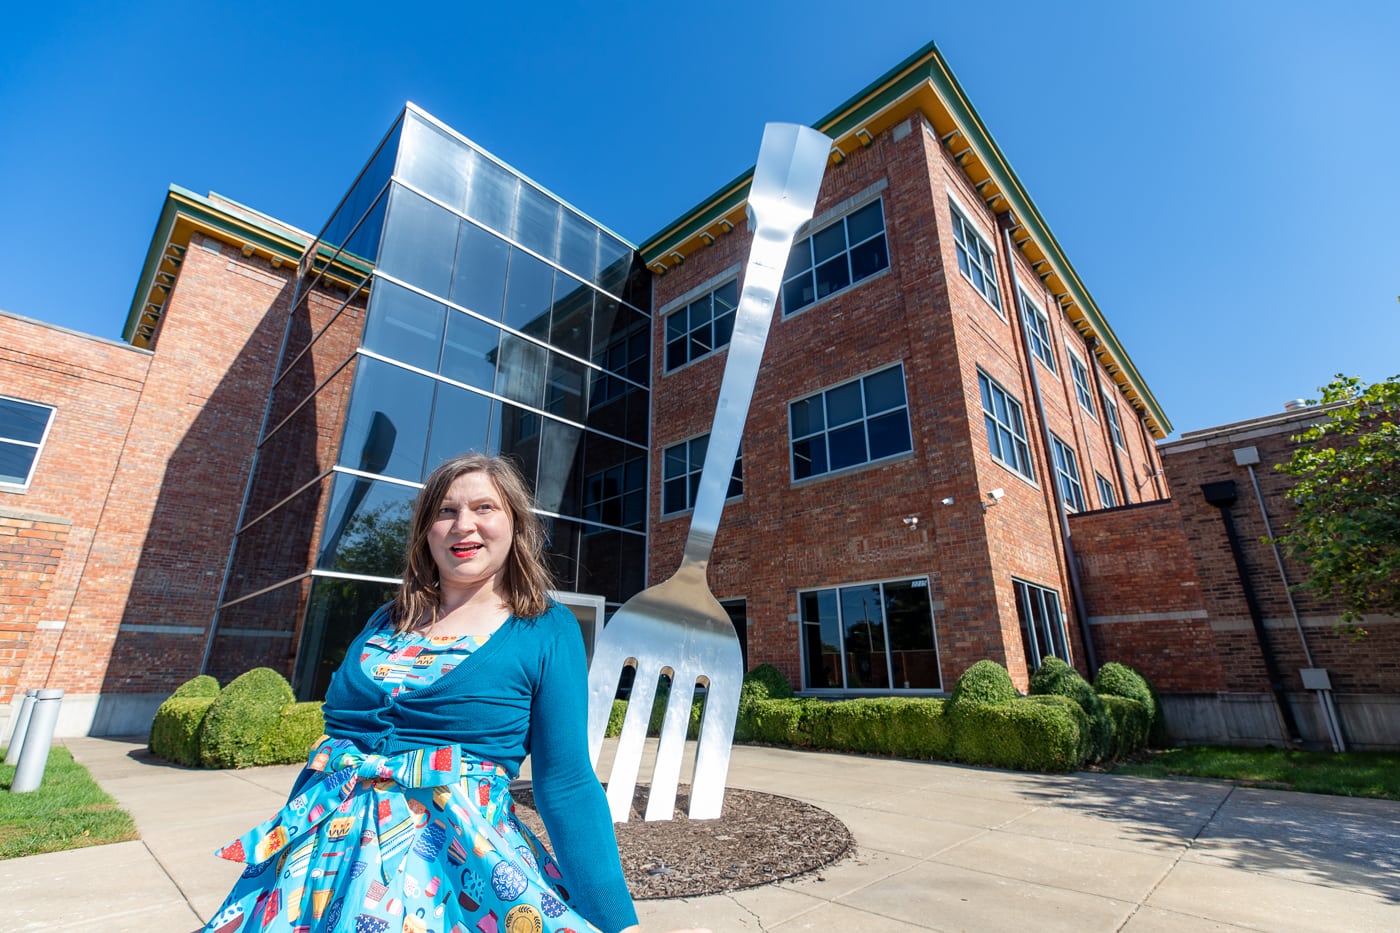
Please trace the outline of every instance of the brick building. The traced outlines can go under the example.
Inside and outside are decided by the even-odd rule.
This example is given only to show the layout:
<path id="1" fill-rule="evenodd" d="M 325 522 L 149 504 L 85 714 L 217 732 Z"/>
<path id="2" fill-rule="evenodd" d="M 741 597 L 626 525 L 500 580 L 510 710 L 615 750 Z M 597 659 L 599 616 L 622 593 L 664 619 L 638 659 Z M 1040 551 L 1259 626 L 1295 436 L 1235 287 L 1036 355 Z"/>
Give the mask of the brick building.
<path id="1" fill-rule="evenodd" d="M 1326 415 L 1314 406 L 1186 434 L 1159 447 L 1173 490 L 1172 500 L 1074 517 L 1071 522 L 1087 594 L 1088 616 L 1100 657 L 1123 661 L 1143 671 L 1162 694 L 1171 732 L 1180 740 L 1277 745 L 1295 739 L 1315 745 L 1332 745 L 1325 708 L 1331 702 L 1342 740 L 1350 747 L 1400 747 L 1400 623 L 1395 617 L 1368 617 L 1361 623 L 1368 633 L 1358 640 L 1339 628 L 1340 605 L 1288 587 L 1307 578 L 1305 569 L 1265 540 L 1282 531 L 1293 510 L 1284 494 L 1292 481 L 1273 467 L 1290 459 L 1295 436 Z M 1330 686 L 1330 700 L 1314 688 L 1320 683 Z"/>
<path id="2" fill-rule="evenodd" d="M 774 663 L 806 692 L 830 695 L 938 691 L 981 657 L 1004 663 L 1021 686 L 1043 655 L 1086 663 L 1064 523 L 1066 514 L 1161 499 L 1167 494 L 1153 440 L 1165 436 L 1170 424 L 937 52 L 930 46 L 813 124 L 836 140 L 815 216 L 794 247 L 742 444 L 741 465 L 709 565 L 712 588 L 735 616 L 747 616 L 747 661 Z M 743 199 L 748 176 L 741 176 L 639 248 L 653 273 L 651 579 L 675 568 L 687 529 L 691 494 L 712 412 L 721 374 L 740 272 L 749 242 Z"/>
<path id="3" fill-rule="evenodd" d="M 0 484 L 0 526 L 20 557 L 5 564 L 0 703 L 39 683 L 68 689 L 66 731 L 131 731 L 172 686 L 203 669 L 226 678 L 257 663 L 284 669 L 303 696 L 316 696 L 350 633 L 396 578 L 392 544 L 421 476 L 445 456 L 467 447 L 514 454 L 534 482 L 564 591 L 614 606 L 677 565 L 747 245 L 743 175 L 636 249 L 433 119 L 410 105 L 317 238 L 224 199 L 172 189 L 142 272 L 123 346 L 8 317 L 0 392 L 19 414 L 54 412 L 47 439 L 0 438 L 28 450 L 24 481 Z M 930 44 L 814 124 L 836 140 L 816 216 L 794 249 L 711 568 L 711 585 L 735 617 L 750 663 L 773 662 L 810 694 L 937 693 L 980 657 L 1004 662 L 1020 684 L 1047 653 L 1093 666 L 1067 515 L 1166 499 L 1156 445 L 1171 425 L 938 53 Z"/>

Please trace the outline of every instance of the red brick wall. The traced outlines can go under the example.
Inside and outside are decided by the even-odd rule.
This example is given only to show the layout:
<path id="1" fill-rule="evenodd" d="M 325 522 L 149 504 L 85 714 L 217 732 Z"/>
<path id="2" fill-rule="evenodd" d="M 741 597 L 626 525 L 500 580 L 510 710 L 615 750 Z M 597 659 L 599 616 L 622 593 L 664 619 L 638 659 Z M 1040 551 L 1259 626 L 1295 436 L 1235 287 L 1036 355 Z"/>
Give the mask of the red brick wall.
<path id="1" fill-rule="evenodd" d="M 0 506 L 19 498 L 23 508 L 72 519 L 72 529 L 44 610 L 44 618 L 65 623 L 53 656 L 32 644 L 20 681 L 37 680 L 79 696 L 167 691 L 198 671 L 234 528 L 283 330 L 291 270 L 275 270 L 264 260 L 243 257 L 238 250 L 197 234 L 186 253 L 152 353 L 23 320 L 0 317 L 0 383 L 8 394 L 57 406 L 58 412 L 32 488 L 22 497 L 0 492 Z"/>
<path id="2" fill-rule="evenodd" d="M 929 576 L 945 689 L 973 662 L 986 657 L 1005 663 L 1024 686 L 1026 677 L 1012 576 L 1058 590 L 1080 656 L 1046 453 L 1040 440 L 999 227 L 961 170 L 918 119 L 880 136 L 827 171 L 816 215 L 885 181 L 883 193 L 891 268 L 784 319 L 779 312 L 772 326 L 744 437 L 744 498 L 727 506 L 709 571 L 718 598 L 748 598 L 750 664 L 771 662 L 800 684 L 797 593 L 807 589 L 918 575 Z M 897 362 L 903 362 L 914 444 L 912 455 L 866 468 L 794 483 L 791 479 L 787 405 L 798 398 Z M 658 314 L 653 385 L 653 450 L 708 432 L 726 354 L 708 357 L 672 373 L 664 372 L 664 314 Z M 1027 417 L 1037 480 L 1029 483 L 990 458 L 976 377 L 979 366 L 1020 399 Z M 958 272 L 948 202 L 951 189 L 998 253 L 1005 320 Z M 654 282 L 657 311 L 746 259 L 750 234 L 742 225 Z M 660 516 L 661 461 L 653 461 L 650 580 L 668 576 L 677 565 L 690 515 Z M 1087 432 L 1055 376 L 1042 376 L 1047 416 L 1065 441 L 1080 447 Z M 984 493 L 998 486 L 1007 492 L 1000 504 L 983 511 Z M 1038 288 L 1039 282 L 1022 263 L 1017 274 Z M 921 518 L 913 531 L 902 520 L 910 514 Z M 1094 500 L 1092 473 L 1085 475 L 1086 492 Z M 1070 331 L 1056 318 L 1057 340 Z M 1092 456 L 1080 453 L 1081 471 Z"/>
<path id="3" fill-rule="evenodd" d="M 6 703 L 18 692 L 41 684 L 21 683 L 22 670 L 31 653 L 41 653 L 42 647 L 35 644 L 36 632 L 43 632 L 45 637 L 53 638 L 44 613 L 64 551 L 71 525 L 70 520 L 0 507 L 0 704 Z"/>
<path id="4" fill-rule="evenodd" d="M 85 576 L 109 489 L 116 478 L 118 461 L 152 356 L 145 351 L 23 318 L 0 314 L 0 393 L 56 408 L 55 414 L 30 487 L 24 492 L 0 490 L 0 509 L 11 514 L 38 514 L 50 517 L 49 523 L 69 523 L 56 565 L 43 571 L 43 585 L 38 591 L 22 579 L 30 570 L 7 559 L 0 563 L 0 591 L 9 594 L 0 604 L 5 622 L 19 621 L 10 631 L 9 662 L 14 672 L 12 684 L 0 684 L 0 705 L 9 701 L 12 689 L 48 686 L 80 689 L 79 684 L 48 679 L 54 647 L 65 630 L 57 628 L 34 631 L 34 622 L 65 623 L 81 581 Z M 95 693 L 107 661 L 104 652 L 89 655 L 87 674 L 80 687 Z"/>

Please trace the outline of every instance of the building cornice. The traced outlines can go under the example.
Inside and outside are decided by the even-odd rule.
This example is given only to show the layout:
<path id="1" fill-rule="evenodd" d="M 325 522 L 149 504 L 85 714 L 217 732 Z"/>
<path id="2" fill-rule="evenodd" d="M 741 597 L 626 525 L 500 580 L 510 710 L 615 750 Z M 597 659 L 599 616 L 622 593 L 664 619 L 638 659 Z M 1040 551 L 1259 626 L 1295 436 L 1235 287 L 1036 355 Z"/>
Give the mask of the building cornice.
<path id="1" fill-rule="evenodd" d="M 914 115 L 922 116 L 992 210 L 1006 217 L 1016 245 L 1119 388 L 1156 438 L 1164 438 L 1173 430 L 1169 420 L 1006 159 L 933 43 L 928 44 L 812 125 L 833 138 L 831 160 L 837 164 L 856 148 L 871 145 L 875 136 Z M 638 248 L 651 271 L 662 274 L 736 227 L 743 220 L 752 172 L 750 168 L 645 242 Z"/>
<path id="2" fill-rule="evenodd" d="M 171 184 L 155 229 L 122 333 L 124 342 L 139 348 L 151 349 L 182 262 L 194 234 L 200 233 L 235 247 L 246 257 L 261 257 L 277 268 L 286 265 L 296 267 L 312 237 L 305 232 L 281 223 L 266 215 L 214 194 L 205 197 L 176 185 Z"/>

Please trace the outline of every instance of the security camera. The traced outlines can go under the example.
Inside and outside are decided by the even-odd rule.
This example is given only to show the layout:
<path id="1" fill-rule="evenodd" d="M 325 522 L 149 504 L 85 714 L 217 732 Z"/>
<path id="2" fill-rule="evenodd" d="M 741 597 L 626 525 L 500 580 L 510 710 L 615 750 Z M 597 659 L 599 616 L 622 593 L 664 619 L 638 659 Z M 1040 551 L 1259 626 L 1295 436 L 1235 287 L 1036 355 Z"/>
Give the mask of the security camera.
<path id="1" fill-rule="evenodd" d="M 951 496 L 941 499 L 941 504 L 945 506 L 950 506 L 954 504 L 954 497 Z"/>
<path id="2" fill-rule="evenodd" d="M 987 493 L 988 498 L 994 503 L 998 502 L 1004 497 L 1005 493 L 1003 488 L 998 487 L 991 490 Z"/>

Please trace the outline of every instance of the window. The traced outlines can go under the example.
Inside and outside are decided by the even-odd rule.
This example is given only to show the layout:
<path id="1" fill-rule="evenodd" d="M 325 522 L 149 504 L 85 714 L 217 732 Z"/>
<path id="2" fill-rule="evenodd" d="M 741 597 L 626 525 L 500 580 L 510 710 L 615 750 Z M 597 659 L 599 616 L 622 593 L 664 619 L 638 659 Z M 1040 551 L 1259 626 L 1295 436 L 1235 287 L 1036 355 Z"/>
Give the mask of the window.
<path id="1" fill-rule="evenodd" d="M 792 472 L 793 480 L 800 480 L 913 451 L 902 364 L 896 364 L 878 372 L 832 387 L 789 405 Z"/>
<path id="2" fill-rule="evenodd" d="M 722 285 L 690 303 L 668 314 L 666 318 L 666 370 L 671 371 L 728 345 L 733 330 L 738 294 L 737 279 Z"/>
<path id="3" fill-rule="evenodd" d="M 1114 444 L 1120 449 L 1127 450 L 1118 415 L 1116 403 L 1104 392 L 1103 397 L 1104 407 L 1106 418 Z"/>
<path id="4" fill-rule="evenodd" d="M 1076 511 L 1084 511 L 1086 507 L 1075 451 L 1067 445 L 1057 436 L 1051 433 L 1051 441 L 1055 473 L 1061 496 L 1067 508 Z"/>
<path id="5" fill-rule="evenodd" d="M 889 260 L 886 242 L 882 201 L 877 199 L 794 244 L 784 276 L 782 295 L 784 317 L 832 294 L 889 267 Z"/>
<path id="6" fill-rule="evenodd" d="M 1024 581 L 1013 579 L 1026 659 L 1030 670 L 1037 669 L 1044 658 L 1052 656 L 1068 662 L 1069 656 L 1063 619 L 1060 609 L 1059 597 L 1056 591 Z"/>
<path id="7" fill-rule="evenodd" d="M 22 491 L 27 490 L 32 481 L 35 467 L 56 411 L 53 407 L 0 396 L 0 488 Z"/>
<path id="8" fill-rule="evenodd" d="M 981 294 L 1001 313 L 1001 305 L 995 270 L 995 254 L 967 220 L 956 205 L 950 201 L 958 264 L 961 271 Z"/>
<path id="9" fill-rule="evenodd" d="M 941 684 L 932 608 L 927 578 L 914 578 L 801 592 L 798 596 L 802 637 L 804 688 L 811 690 L 861 690 L 865 691 L 938 690 Z"/>
<path id="10" fill-rule="evenodd" d="M 638 455 L 604 470 L 586 475 L 584 479 L 583 498 L 583 517 L 587 522 L 610 526 L 639 529 L 644 526 L 646 505 L 646 458 Z M 585 527 L 584 534 L 597 533 L 603 529 Z"/>
<path id="11" fill-rule="evenodd" d="M 589 409 L 595 409 L 632 391 L 634 387 L 618 375 L 622 376 L 641 386 L 646 386 L 648 378 L 649 356 L 648 335 L 645 329 L 638 328 L 629 335 L 623 335 L 593 356 L 593 363 L 602 369 L 592 370 L 589 400 Z"/>
<path id="12" fill-rule="evenodd" d="M 1080 405 L 1090 417 L 1095 417 L 1095 409 L 1092 392 L 1089 387 L 1089 375 L 1086 365 L 1073 351 L 1069 351 L 1068 355 L 1076 396 Z"/>
<path id="13" fill-rule="evenodd" d="M 1036 306 L 1024 292 L 1017 292 L 1021 311 L 1032 353 L 1038 359 L 1053 373 L 1057 372 L 1052 346 L 1049 323 L 1045 313 Z"/>
<path id="14" fill-rule="evenodd" d="M 1116 494 L 1112 483 L 1100 474 L 1096 472 L 1095 476 L 1099 497 L 1103 508 L 1112 508 L 1117 505 Z"/>
<path id="15" fill-rule="evenodd" d="M 693 508 L 698 494 L 701 473 L 708 448 L 709 434 L 665 448 L 663 456 L 662 515 L 671 515 Z M 743 494 L 742 466 L 742 448 L 735 461 L 726 498 L 734 498 Z"/>
<path id="16" fill-rule="evenodd" d="M 1011 469 L 1030 480 L 1034 478 L 1021 405 L 998 384 L 979 369 L 978 379 L 989 447 L 993 457 Z"/>

